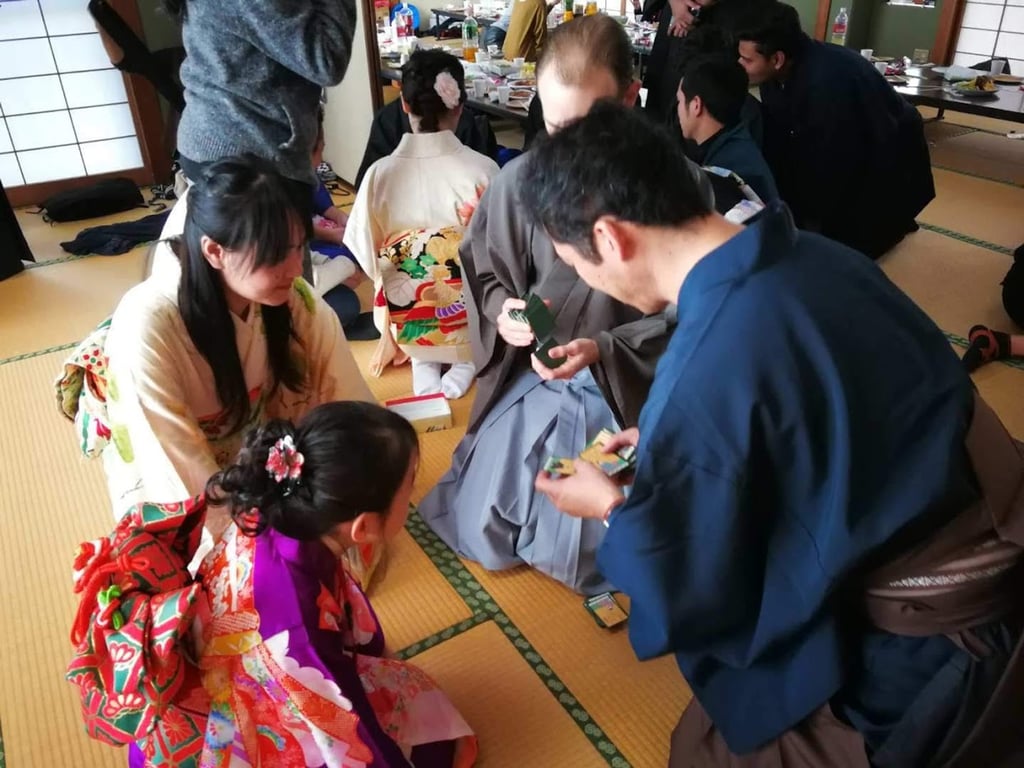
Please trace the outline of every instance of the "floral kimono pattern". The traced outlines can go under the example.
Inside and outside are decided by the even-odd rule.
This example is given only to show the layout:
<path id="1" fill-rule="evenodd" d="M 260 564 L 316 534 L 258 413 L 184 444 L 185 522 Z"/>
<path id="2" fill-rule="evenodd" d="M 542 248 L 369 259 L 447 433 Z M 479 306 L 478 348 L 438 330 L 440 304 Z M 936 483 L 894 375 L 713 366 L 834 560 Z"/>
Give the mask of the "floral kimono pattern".
<path id="1" fill-rule="evenodd" d="M 451 346 L 468 344 L 466 308 L 462 293 L 462 272 L 458 252 L 463 236 L 463 228 L 451 226 L 438 229 L 420 229 L 403 232 L 388 238 L 379 251 L 380 286 L 375 299 L 375 306 L 386 306 L 395 339 L 399 345 L 434 346 Z"/>
<path id="2" fill-rule="evenodd" d="M 323 765 L 332 768 L 359 768 L 368 765 L 406 766 L 417 746 L 454 741 L 454 758 L 445 765 L 470 766 L 476 758 L 476 739 L 448 699 L 425 673 L 407 663 L 383 657 L 383 634 L 366 597 L 338 559 L 320 542 L 298 542 L 272 531 L 250 538 L 233 527 L 205 562 L 201 572 L 209 590 L 210 620 L 200 629 L 202 678 L 212 701 L 202 765 L 207 768 L 266 765 L 301 768 Z M 301 595 L 317 594 L 315 605 L 301 605 Z M 430 762 L 415 761 L 417 768 Z"/>

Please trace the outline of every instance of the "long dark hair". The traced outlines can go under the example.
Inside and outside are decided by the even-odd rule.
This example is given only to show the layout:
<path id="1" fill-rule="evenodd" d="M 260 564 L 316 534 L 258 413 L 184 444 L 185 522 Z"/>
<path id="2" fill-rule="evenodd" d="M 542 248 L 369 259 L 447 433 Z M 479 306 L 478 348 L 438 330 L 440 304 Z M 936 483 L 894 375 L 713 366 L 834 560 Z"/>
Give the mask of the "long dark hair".
<path id="1" fill-rule="evenodd" d="M 440 119 L 450 111 L 435 88 L 436 76 L 442 72 L 450 74 L 458 85 L 460 93 L 459 104 L 465 103 L 467 97 L 464 82 L 464 70 L 460 62 L 451 54 L 439 49 L 416 50 L 402 69 L 402 81 L 401 94 L 414 116 L 420 118 L 420 126 L 423 132 L 438 132 Z"/>
<path id="2" fill-rule="evenodd" d="M 313 540 L 365 512 L 386 513 L 403 482 L 418 446 L 418 436 L 408 421 L 379 405 L 358 401 L 340 401 L 317 406 L 296 424 L 276 419 L 250 433 L 235 463 L 211 478 L 207 487 L 208 500 L 214 505 L 228 504 L 233 519 L 244 533 L 254 536 L 269 528 L 298 540 Z M 287 436 L 303 458 L 298 480 L 279 482 L 267 471 L 268 454 L 278 441 Z"/>
<path id="3" fill-rule="evenodd" d="M 212 165 L 189 190 L 183 236 L 170 242 L 182 265 L 178 292 L 179 309 L 190 338 L 213 372 L 217 394 L 232 432 L 240 428 L 249 416 L 250 404 L 234 328 L 220 275 L 203 256 L 201 242 L 203 235 L 229 250 L 251 250 L 251 269 L 279 264 L 289 255 L 296 223 L 310 238 L 312 226 L 309 200 L 301 200 L 297 186 L 280 176 L 268 162 L 250 155 L 222 160 Z M 303 369 L 291 355 L 292 321 L 289 306 L 261 306 L 273 389 L 282 384 L 296 392 L 303 385 Z"/>

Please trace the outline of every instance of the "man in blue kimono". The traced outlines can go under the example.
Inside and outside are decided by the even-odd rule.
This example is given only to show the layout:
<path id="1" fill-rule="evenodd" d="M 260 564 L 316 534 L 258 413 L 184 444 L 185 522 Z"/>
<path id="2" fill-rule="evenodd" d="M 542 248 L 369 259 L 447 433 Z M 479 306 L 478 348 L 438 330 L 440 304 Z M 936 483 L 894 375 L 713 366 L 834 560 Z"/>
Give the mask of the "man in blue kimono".
<path id="1" fill-rule="evenodd" d="M 597 561 L 606 579 L 631 596 L 630 640 L 640 659 L 673 653 L 695 696 L 673 735 L 671 766 L 887 766 L 1018 766 L 1024 744 L 1019 722 L 1024 694 L 1021 569 L 1024 532 L 1024 464 L 1012 440 L 975 391 L 941 332 L 877 267 L 852 249 L 795 228 L 786 207 L 776 202 L 749 229 L 730 223 L 710 209 L 684 171 L 683 157 L 663 132 L 628 110 L 602 105 L 532 151 L 523 178 L 526 212 L 551 236 L 556 252 L 586 283 L 649 314 L 678 306 L 678 324 L 660 361 L 637 428 L 618 435 L 611 446 L 635 445 L 636 471 L 626 492 L 590 464 L 578 462 L 571 477 L 538 476 L 536 484 L 564 513 L 609 524 Z"/>
<path id="2" fill-rule="evenodd" d="M 694 161 L 703 166 L 719 167 L 734 172 L 767 204 L 779 199 L 771 171 L 742 118 L 742 111 L 748 95 L 748 77 L 733 55 L 721 53 L 697 58 L 689 64 L 679 85 L 677 110 L 682 136 L 696 144 Z"/>
<path id="3" fill-rule="evenodd" d="M 891 87 L 869 62 L 852 50 L 810 39 L 801 29 L 797 10 L 779 2 L 760 8 L 748 19 L 748 27 L 739 33 L 738 54 L 752 84 L 760 86 L 764 131 L 762 148 L 783 199 L 792 210 L 797 227 L 829 236 L 876 259 L 917 228 L 915 218 L 936 195 L 920 113 Z"/>

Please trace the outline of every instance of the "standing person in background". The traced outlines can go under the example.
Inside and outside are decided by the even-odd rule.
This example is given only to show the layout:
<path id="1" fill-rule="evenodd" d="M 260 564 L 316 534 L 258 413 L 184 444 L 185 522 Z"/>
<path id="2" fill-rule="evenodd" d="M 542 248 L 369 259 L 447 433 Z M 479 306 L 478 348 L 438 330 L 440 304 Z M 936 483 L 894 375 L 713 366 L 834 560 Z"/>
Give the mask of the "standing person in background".
<path id="1" fill-rule="evenodd" d="M 355 0 L 163 0 L 167 11 L 181 20 L 186 59 L 179 71 L 187 102 L 178 127 L 179 162 L 187 179 L 196 181 L 204 167 L 227 156 L 253 154 L 270 162 L 288 182 L 297 201 L 302 199 L 311 216 L 315 177 L 309 161 L 317 136 L 318 108 L 323 88 L 339 84 L 349 64 L 356 17 Z M 186 206 L 180 202 L 171 213 L 161 236 L 162 241 L 182 233 Z M 156 248 L 152 271 L 175 270 L 177 266 L 167 247 Z M 302 269 L 307 280 L 313 279 L 308 251 Z"/>
<path id="2" fill-rule="evenodd" d="M 536 61 L 547 37 L 547 15 L 556 0 L 510 0 L 512 11 L 508 29 L 503 45 L 503 55 L 506 60 L 511 61 L 516 58 L 524 58 L 528 61 Z"/>

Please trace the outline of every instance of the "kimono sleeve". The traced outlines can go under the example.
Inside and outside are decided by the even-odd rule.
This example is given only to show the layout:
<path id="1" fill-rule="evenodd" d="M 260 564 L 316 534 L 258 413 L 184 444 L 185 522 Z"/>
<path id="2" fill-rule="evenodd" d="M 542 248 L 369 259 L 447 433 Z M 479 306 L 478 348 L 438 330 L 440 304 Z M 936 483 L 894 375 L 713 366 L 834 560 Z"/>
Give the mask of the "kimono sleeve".
<path id="1" fill-rule="evenodd" d="M 639 467 L 636 483 L 628 500 L 611 518 L 609 529 L 597 557 L 603 575 L 631 597 L 630 640 L 640 660 L 654 658 L 667 653 L 711 655 L 730 665 L 744 667 L 751 640 L 750 616 L 757 616 L 763 585 L 757 567 L 759 546 L 756 526 L 749 524 L 749 511 L 741 482 L 692 465 L 671 472 L 666 466 L 661 477 L 651 477 L 650 462 Z"/>
<path id="2" fill-rule="evenodd" d="M 531 231 L 517 208 L 515 190 L 517 176 L 508 167 L 492 179 L 483 195 L 470 223 L 469 229 L 460 249 L 460 258 L 464 273 L 464 286 L 468 289 L 467 304 L 473 336 L 474 357 L 479 373 L 483 373 L 500 355 L 504 345 L 497 332 L 496 320 L 506 299 L 522 297 L 532 285 L 533 255 L 530 251 Z"/>
<path id="3" fill-rule="evenodd" d="M 380 166 L 376 162 L 368 171 L 358 192 L 347 222 L 344 238 L 344 245 L 350 250 L 365 274 L 373 280 L 376 287 L 380 275 L 377 260 L 378 251 L 386 236 L 383 225 L 376 214 L 374 208 L 375 188 Z"/>
<path id="4" fill-rule="evenodd" d="M 186 401 L 185 383 L 182 378 L 190 367 L 185 364 L 185 353 L 179 336 L 182 331 L 166 320 L 172 310 L 169 306 L 165 311 L 149 316 L 120 308 L 114 317 L 106 344 L 108 363 L 108 391 L 107 412 L 111 434 L 111 444 L 107 450 L 115 466 L 107 465 L 108 471 L 116 471 L 117 464 L 138 477 L 147 501 L 160 502 L 178 501 L 203 491 L 208 480 L 219 468 L 207 439 Z"/>
<path id="5" fill-rule="evenodd" d="M 293 322 L 304 351 L 309 369 L 308 379 L 310 407 L 325 403 L 346 400 L 359 400 L 369 402 L 376 402 L 359 369 L 335 313 L 303 280 L 297 280 L 295 289 L 301 301 L 292 303 Z"/>

